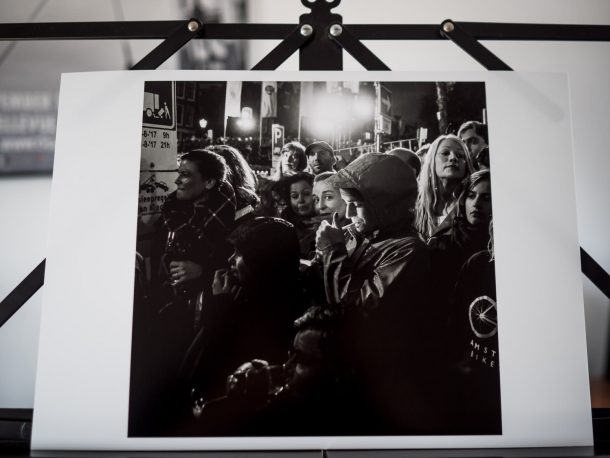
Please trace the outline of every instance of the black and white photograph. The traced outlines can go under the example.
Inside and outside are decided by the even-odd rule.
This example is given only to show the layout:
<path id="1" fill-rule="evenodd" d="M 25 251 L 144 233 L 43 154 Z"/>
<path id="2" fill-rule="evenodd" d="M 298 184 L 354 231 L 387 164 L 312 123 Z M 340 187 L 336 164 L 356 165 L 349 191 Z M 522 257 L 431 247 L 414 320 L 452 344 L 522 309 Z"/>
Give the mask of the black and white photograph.
<path id="1" fill-rule="evenodd" d="M 32 450 L 201 451 L 444 449 L 585 446 L 593 444 L 579 252 L 568 77 L 561 74 L 510 72 L 311 72 L 163 71 L 69 73 L 62 77 L 37 371 Z M 93 111 L 92 100 L 107 100 Z"/>
<path id="2" fill-rule="evenodd" d="M 143 89 L 141 145 L 135 262 L 127 437 L 246 437 L 503 435 L 492 204 L 492 169 L 494 138 L 489 138 L 485 81 L 229 81 L 144 81 Z"/>

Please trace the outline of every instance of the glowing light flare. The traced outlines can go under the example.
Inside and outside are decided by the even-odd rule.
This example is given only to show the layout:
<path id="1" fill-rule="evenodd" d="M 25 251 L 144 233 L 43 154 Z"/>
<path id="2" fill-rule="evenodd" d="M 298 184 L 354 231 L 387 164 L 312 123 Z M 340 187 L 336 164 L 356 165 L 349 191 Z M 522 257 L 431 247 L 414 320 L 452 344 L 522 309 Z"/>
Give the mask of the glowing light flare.
<path id="1" fill-rule="evenodd" d="M 310 117 L 315 121 L 312 126 L 315 130 L 326 131 L 333 126 L 343 126 L 350 118 L 350 101 L 339 94 L 325 94 L 318 95 L 315 99 L 314 106 Z"/>
<path id="2" fill-rule="evenodd" d="M 357 95 L 338 93 L 330 94 L 329 93 L 315 95 L 313 106 L 309 118 L 309 127 L 314 135 L 321 138 L 327 138 L 337 133 L 350 128 L 356 120 L 373 120 L 374 116 L 374 101 L 372 97 L 362 94 Z"/>
<path id="3" fill-rule="evenodd" d="M 237 119 L 236 123 L 239 128 L 245 131 L 249 131 L 253 129 L 255 124 L 254 120 L 251 118 L 242 118 L 244 117 Z"/>
<path id="4" fill-rule="evenodd" d="M 354 105 L 354 109 L 355 113 L 359 118 L 364 119 L 372 119 L 374 116 L 374 103 L 372 98 L 363 95 L 359 95 L 355 98 Z"/>
<path id="5" fill-rule="evenodd" d="M 310 128 L 312 132 L 315 136 L 323 138 L 331 134 L 334 126 L 326 119 L 320 119 L 319 117 L 310 118 Z"/>
<path id="6" fill-rule="evenodd" d="M 244 119 L 252 119 L 253 117 L 253 109 L 250 107 L 243 107 L 241 110 L 241 118 Z"/>
<path id="7" fill-rule="evenodd" d="M 344 95 L 340 94 L 323 94 L 316 97 L 312 117 L 316 119 L 323 119 L 332 124 L 339 126 L 343 126 L 357 118 L 365 120 L 374 118 L 374 100 L 369 96 L 361 94 L 356 96 Z"/>

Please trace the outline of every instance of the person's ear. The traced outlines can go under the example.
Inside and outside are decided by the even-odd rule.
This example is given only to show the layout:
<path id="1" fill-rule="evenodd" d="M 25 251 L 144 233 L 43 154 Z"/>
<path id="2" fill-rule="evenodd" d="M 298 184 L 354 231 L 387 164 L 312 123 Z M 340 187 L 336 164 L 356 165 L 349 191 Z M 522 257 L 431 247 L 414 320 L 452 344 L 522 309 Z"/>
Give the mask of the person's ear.
<path id="1" fill-rule="evenodd" d="M 208 180 L 204 180 L 204 187 L 206 190 L 210 190 L 216 186 L 217 182 L 217 180 L 215 179 L 206 179 Z"/>

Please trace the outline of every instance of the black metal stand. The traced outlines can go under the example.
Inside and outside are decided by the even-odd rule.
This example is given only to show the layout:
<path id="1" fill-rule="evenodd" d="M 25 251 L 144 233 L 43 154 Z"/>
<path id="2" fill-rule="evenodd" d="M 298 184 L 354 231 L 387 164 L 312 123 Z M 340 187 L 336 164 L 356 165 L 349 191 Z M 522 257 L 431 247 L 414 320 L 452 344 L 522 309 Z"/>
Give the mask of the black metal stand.
<path id="1" fill-rule="evenodd" d="M 201 28 L 201 23 L 196 19 L 192 18 L 181 24 L 159 45 L 140 61 L 133 66 L 130 70 L 151 70 L 157 68 L 193 38 Z"/>
<path id="2" fill-rule="evenodd" d="M 303 5 L 311 9 L 310 13 L 301 15 L 299 25 L 281 24 L 204 24 L 193 18 L 186 21 L 120 22 L 0 24 L 0 40 L 111 39 L 140 39 L 165 38 L 163 42 L 135 65 L 131 69 L 156 69 L 191 39 L 283 39 L 278 45 L 252 69 L 255 70 L 274 70 L 299 49 L 300 70 L 343 70 L 342 50 L 347 51 L 368 70 L 391 70 L 360 41 L 362 40 L 451 40 L 488 70 L 513 70 L 477 40 L 521 40 L 610 41 L 610 26 L 582 25 L 457 23 L 447 19 L 440 25 L 343 25 L 341 16 L 331 12 L 342 0 L 317 0 L 312 3 L 307 0 L 301 0 Z M 44 260 L 0 303 L 0 327 L 44 284 Z M 582 272 L 610 299 L 610 275 L 581 247 Z"/>
<path id="3" fill-rule="evenodd" d="M 441 25 L 441 31 L 442 35 L 449 39 L 466 52 L 488 70 L 513 70 L 507 64 L 502 61 L 481 44 L 472 36 L 466 32 L 462 26 L 450 20 L 445 20 Z"/>
<path id="4" fill-rule="evenodd" d="M 311 12 L 300 16 L 299 24 L 206 24 L 194 18 L 183 21 L 58 23 L 0 24 L 0 40 L 147 39 L 165 39 L 162 43 L 135 65 L 131 69 L 155 69 L 192 39 L 281 39 L 281 43 L 256 65 L 252 70 L 274 70 L 295 52 L 299 50 L 299 66 L 301 70 L 343 70 L 342 51 L 346 51 L 368 70 L 391 70 L 360 41 L 362 40 L 451 40 L 488 70 L 513 70 L 477 40 L 610 41 L 610 26 L 455 22 L 447 19 L 440 25 L 367 24 L 343 25 L 342 16 L 331 12 L 342 0 L 300 0 Z M 44 259 L 0 304 L 0 327 L 44 284 Z M 610 275 L 581 247 L 581 271 L 610 299 Z"/>

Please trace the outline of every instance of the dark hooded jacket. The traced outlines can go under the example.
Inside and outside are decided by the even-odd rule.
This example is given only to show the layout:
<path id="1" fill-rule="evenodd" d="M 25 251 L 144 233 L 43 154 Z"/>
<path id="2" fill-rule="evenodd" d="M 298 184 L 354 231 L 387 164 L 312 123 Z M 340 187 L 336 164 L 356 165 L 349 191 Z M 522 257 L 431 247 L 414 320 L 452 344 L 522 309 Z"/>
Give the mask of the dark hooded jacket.
<path id="1" fill-rule="evenodd" d="M 349 257 L 341 244 L 324 253 L 325 285 L 329 304 L 342 303 L 344 307 L 355 307 L 363 311 L 379 308 L 379 301 L 387 294 L 388 281 L 394 283 L 397 273 L 401 272 L 407 257 L 426 252 L 423 244 L 412 227 L 417 186 L 412 169 L 395 157 L 383 154 L 370 153 L 361 157 L 339 172 L 336 177 L 331 178 L 335 187 L 356 189 L 363 197 L 368 208 L 372 210 L 377 229 L 371 234 L 364 234 L 357 249 Z M 341 269 L 350 275 L 339 275 Z"/>
<path id="2" fill-rule="evenodd" d="M 435 328 L 438 318 L 427 300 L 430 265 L 427 248 L 412 227 L 417 187 L 413 170 L 398 158 L 383 154 L 372 153 L 360 157 L 332 178 L 334 186 L 359 190 L 376 221 L 376 231 L 360 236 L 355 249 L 347 249 L 345 244 L 336 244 L 323 251 L 324 279 L 328 305 L 311 310 L 297 322 L 302 330 L 319 330 L 321 335 L 320 346 L 329 358 L 334 358 L 335 377 L 342 380 L 342 393 L 347 393 L 346 405 L 358 406 L 344 416 L 351 434 L 406 434 L 440 432 L 443 425 L 439 410 L 434 408 L 433 399 L 440 399 L 438 370 L 433 366 L 439 359 L 435 336 Z"/>
<path id="3" fill-rule="evenodd" d="M 449 316 L 452 306 L 454 289 L 460 270 L 465 262 L 474 254 L 487 248 L 490 238 L 488 226 L 480 227 L 471 225 L 463 214 L 463 206 L 453 215 L 448 215 L 446 220 L 427 243 L 431 261 L 431 267 L 434 279 L 434 286 L 435 302 L 438 308 L 443 308 L 447 311 L 444 315 Z"/>

